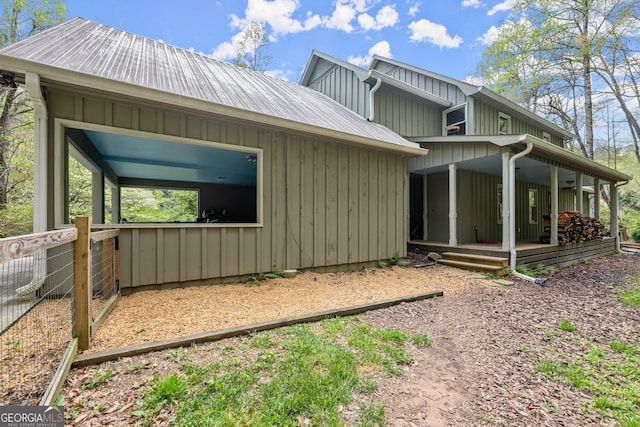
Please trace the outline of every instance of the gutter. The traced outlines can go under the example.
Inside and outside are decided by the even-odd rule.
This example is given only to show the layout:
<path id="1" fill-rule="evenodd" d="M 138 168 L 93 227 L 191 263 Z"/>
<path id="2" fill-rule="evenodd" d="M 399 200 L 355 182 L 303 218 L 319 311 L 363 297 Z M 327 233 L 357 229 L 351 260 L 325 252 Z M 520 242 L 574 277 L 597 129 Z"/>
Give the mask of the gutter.
<path id="1" fill-rule="evenodd" d="M 376 83 L 369 93 L 369 104 L 370 110 L 369 108 L 370 113 L 368 117 L 367 118 L 368 121 L 373 121 L 375 117 L 374 96 L 377 91 L 381 86 L 382 82 L 382 78 L 378 77 L 376 77 Z M 371 76 L 372 72 L 369 72 L 370 77 Z"/>
<path id="2" fill-rule="evenodd" d="M 516 154 L 509 159 L 509 221 L 510 231 L 509 239 L 510 261 L 510 266 L 511 274 L 517 277 L 534 283 L 543 286 L 547 280 L 546 278 L 535 278 L 520 273 L 516 271 L 517 252 L 515 246 L 516 237 L 515 228 L 515 161 L 525 156 L 532 152 L 534 146 L 533 142 L 527 142 L 527 148 L 523 151 Z"/>
<path id="3" fill-rule="evenodd" d="M 46 103 L 42 94 L 39 75 L 31 72 L 25 72 L 25 86 L 34 107 L 34 196 L 33 233 L 45 232 L 47 228 L 47 155 L 48 150 L 47 131 L 48 115 Z M 33 277 L 30 283 L 15 290 L 15 295 L 21 299 L 31 299 L 34 293 L 44 284 L 47 274 L 47 253 L 45 249 L 34 253 L 32 260 Z"/>

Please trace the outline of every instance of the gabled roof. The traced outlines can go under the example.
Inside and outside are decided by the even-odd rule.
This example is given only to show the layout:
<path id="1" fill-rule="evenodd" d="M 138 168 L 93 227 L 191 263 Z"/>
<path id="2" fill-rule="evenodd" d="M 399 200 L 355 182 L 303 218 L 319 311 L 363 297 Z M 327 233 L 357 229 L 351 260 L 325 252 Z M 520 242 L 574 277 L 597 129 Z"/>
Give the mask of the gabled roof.
<path id="1" fill-rule="evenodd" d="M 424 155 L 426 151 L 384 127 L 367 121 L 355 113 L 324 95 L 309 88 L 216 60 L 212 58 L 81 18 L 75 18 L 12 45 L 0 49 L 0 71 L 13 73 L 18 78 L 28 72 L 39 73 L 42 82 L 53 82 L 105 91 L 209 112 L 232 118 L 336 139 L 363 146 L 411 155 Z"/>
<path id="2" fill-rule="evenodd" d="M 307 63 L 300 81 L 301 85 L 308 86 L 312 83 L 311 79 L 317 74 L 317 68 L 323 60 L 328 64 L 334 64 L 351 71 L 355 73 L 359 80 L 363 82 L 367 81 L 373 86 L 378 80 L 383 83 L 419 97 L 446 108 L 452 106 L 452 102 L 437 96 L 431 93 L 379 72 L 372 68 L 366 70 L 358 66 L 321 52 L 314 49 Z"/>
<path id="3" fill-rule="evenodd" d="M 421 74 L 434 79 L 439 80 L 457 86 L 465 95 L 484 100 L 501 108 L 504 112 L 523 116 L 529 120 L 536 123 L 542 127 L 561 135 L 566 139 L 574 139 L 575 135 L 563 128 L 549 121 L 486 87 L 475 85 L 423 69 L 398 61 L 376 55 L 374 55 L 368 69 L 376 69 L 378 63 L 383 62 Z"/>

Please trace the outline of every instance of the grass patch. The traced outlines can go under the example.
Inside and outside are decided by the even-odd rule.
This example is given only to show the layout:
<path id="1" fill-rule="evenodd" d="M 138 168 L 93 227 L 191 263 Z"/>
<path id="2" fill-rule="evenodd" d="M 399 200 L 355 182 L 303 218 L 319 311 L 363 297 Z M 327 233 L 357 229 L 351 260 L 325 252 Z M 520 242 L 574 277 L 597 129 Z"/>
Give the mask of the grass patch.
<path id="1" fill-rule="evenodd" d="M 404 346 L 408 338 L 419 345 L 427 345 L 428 337 L 418 334 L 410 338 L 398 330 L 377 328 L 359 323 L 353 318 L 327 319 L 317 325 L 299 325 L 254 335 L 238 342 L 233 353 L 222 351 L 222 358 L 206 366 L 193 365 L 186 357 L 181 359 L 181 371 L 165 377 L 154 378 L 152 384 L 144 390 L 138 409 L 131 414 L 144 424 L 150 425 L 161 411 L 165 416 L 169 410 L 172 424 L 189 426 L 193 425 L 250 426 L 346 425 L 340 410 L 349 405 L 357 408 L 352 425 L 361 426 L 384 425 L 384 407 L 371 402 L 366 396 L 376 389 L 374 378 L 380 375 L 402 375 L 402 365 L 409 359 Z M 361 401 L 352 402 L 356 394 Z"/>
<path id="2" fill-rule="evenodd" d="M 640 276 L 633 277 L 637 284 L 634 288 L 622 292 L 619 297 L 620 300 L 623 304 L 631 307 L 640 308 Z"/>
<path id="3" fill-rule="evenodd" d="M 430 338 L 425 334 L 415 334 L 411 337 L 411 342 L 412 340 L 413 344 L 419 347 L 428 347 L 432 345 L 432 342 Z"/>
<path id="4" fill-rule="evenodd" d="M 533 368 L 553 381 L 563 381 L 571 387 L 579 389 L 592 397 L 587 407 L 596 411 L 603 416 L 614 419 L 619 425 L 629 427 L 640 427 L 640 346 L 624 341 L 610 341 L 608 348 L 596 346 L 590 340 L 583 338 L 585 351 L 576 353 L 557 350 L 553 357 L 541 361 Z M 560 341 L 571 339 L 575 341 L 575 336 L 571 338 L 559 336 L 553 338 Z M 559 328 L 566 330 L 563 326 Z"/>
<path id="5" fill-rule="evenodd" d="M 572 333 L 576 330 L 576 326 L 567 320 L 563 319 L 561 321 L 560 319 L 558 326 L 561 330 Z"/>

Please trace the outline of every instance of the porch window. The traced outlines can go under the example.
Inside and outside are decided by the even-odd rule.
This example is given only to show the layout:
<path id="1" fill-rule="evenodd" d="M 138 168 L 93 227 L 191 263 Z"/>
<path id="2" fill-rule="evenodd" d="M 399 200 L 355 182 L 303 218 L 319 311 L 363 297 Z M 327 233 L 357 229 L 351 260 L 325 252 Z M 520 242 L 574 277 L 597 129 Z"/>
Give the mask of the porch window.
<path id="1" fill-rule="evenodd" d="M 467 114 L 466 110 L 467 108 L 466 103 L 446 110 L 444 112 L 444 135 L 466 135 L 466 118 Z"/>
<path id="2" fill-rule="evenodd" d="M 529 220 L 529 224 L 537 224 L 538 222 L 538 191 L 537 189 L 528 189 L 528 204 Z"/>
<path id="3" fill-rule="evenodd" d="M 500 112 L 499 114 L 498 125 L 498 131 L 499 135 L 507 135 L 512 133 L 511 130 L 511 117 L 508 115 L 504 113 Z"/>

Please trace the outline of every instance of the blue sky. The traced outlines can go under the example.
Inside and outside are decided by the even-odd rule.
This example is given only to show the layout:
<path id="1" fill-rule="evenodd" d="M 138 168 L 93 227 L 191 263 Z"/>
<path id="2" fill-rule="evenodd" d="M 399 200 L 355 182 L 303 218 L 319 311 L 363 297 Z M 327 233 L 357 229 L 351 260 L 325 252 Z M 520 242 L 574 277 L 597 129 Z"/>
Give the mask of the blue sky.
<path id="1" fill-rule="evenodd" d="M 180 47 L 213 56 L 229 62 L 235 57 L 234 45 L 252 20 L 261 23 L 270 39 L 268 51 L 272 58 L 268 73 L 297 82 L 312 50 L 316 49 L 333 56 L 366 67 L 372 54 L 377 54 L 462 80 L 472 74 L 492 33 L 507 17 L 514 0 L 331 0 L 327 1 L 295 0 L 116 0 L 104 1 L 66 0 L 67 18 L 78 16 Z"/>

